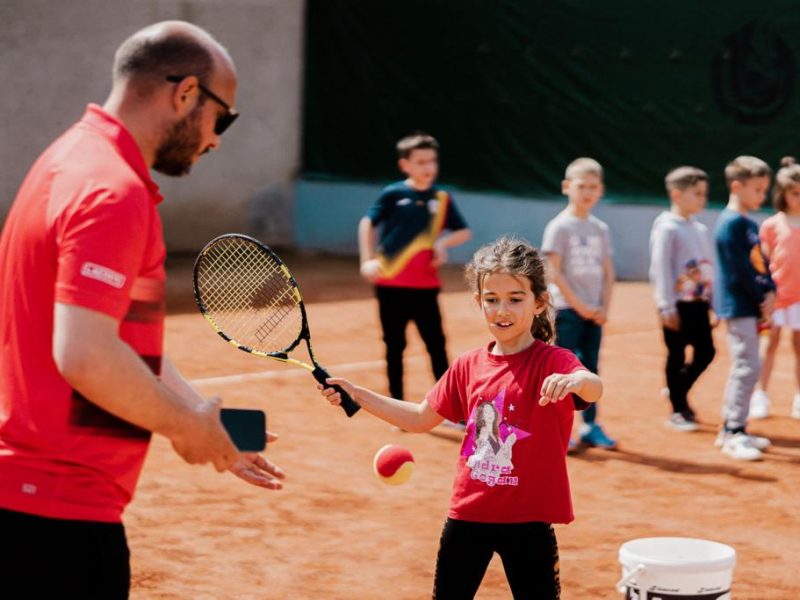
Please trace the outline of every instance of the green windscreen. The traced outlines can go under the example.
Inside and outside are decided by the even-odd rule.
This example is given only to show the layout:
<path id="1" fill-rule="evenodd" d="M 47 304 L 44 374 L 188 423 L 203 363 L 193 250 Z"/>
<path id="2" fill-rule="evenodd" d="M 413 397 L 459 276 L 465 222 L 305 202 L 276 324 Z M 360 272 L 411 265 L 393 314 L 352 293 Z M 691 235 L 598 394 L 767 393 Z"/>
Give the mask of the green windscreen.
<path id="1" fill-rule="evenodd" d="M 663 197 L 663 177 L 669 169 L 684 164 L 699 166 L 711 174 L 711 196 L 718 201 L 725 197 L 722 169 L 738 154 L 754 154 L 776 167 L 782 155 L 800 155 L 800 102 L 795 91 L 800 12 L 793 1 L 772 0 L 768 2 L 675 0 L 666 3 L 647 0 L 565 1 L 485 0 L 308 0 L 304 100 L 303 167 L 305 175 L 367 180 L 399 179 L 394 146 L 399 137 L 420 129 L 433 134 L 441 143 L 441 181 L 466 188 L 542 196 L 558 195 L 565 166 L 577 156 L 592 156 L 604 165 L 609 195 L 634 198 Z"/>

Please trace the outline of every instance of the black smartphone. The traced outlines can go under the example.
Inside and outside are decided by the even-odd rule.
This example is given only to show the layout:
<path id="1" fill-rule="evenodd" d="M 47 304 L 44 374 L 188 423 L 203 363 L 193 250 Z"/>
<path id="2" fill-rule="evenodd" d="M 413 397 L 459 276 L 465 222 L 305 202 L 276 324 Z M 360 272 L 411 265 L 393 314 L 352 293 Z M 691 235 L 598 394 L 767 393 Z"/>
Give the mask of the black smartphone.
<path id="1" fill-rule="evenodd" d="M 266 447 L 266 415 L 263 411 L 254 409 L 221 408 L 221 421 L 234 443 L 241 452 L 262 452 Z"/>

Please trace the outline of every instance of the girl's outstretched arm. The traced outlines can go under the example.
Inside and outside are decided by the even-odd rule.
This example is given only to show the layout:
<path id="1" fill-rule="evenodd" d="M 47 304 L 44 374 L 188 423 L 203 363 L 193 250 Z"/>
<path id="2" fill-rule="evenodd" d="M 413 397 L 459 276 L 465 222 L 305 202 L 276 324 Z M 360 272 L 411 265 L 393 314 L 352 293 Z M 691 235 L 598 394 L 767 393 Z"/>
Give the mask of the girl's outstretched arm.
<path id="1" fill-rule="evenodd" d="M 569 393 L 575 394 L 585 401 L 590 403 L 595 402 L 602 396 L 603 386 L 601 379 L 596 374 L 584 369 L 567 374 L 554 373 L 548 376 L 543 382 L 539 404 L 543 406 L 549 403 L 554 403 L 560 401 Z"/>
<path id="2" fill-rule="evenodd" d="M 355 385 L 347 379 L 337 378 L 330 378 L 326 380 L 329 385 L 339 385 L 364 409 L 379 418 L 408 432 L 428 432 L 445 420 L 428 405 L 427 400 L 417 403 L 399 400 L 378 394 L 366 388 Z M 333 405 L 340 405 L 342 396 L 332 388 L 324 388 L 318 385 L 322 395 Z"/>

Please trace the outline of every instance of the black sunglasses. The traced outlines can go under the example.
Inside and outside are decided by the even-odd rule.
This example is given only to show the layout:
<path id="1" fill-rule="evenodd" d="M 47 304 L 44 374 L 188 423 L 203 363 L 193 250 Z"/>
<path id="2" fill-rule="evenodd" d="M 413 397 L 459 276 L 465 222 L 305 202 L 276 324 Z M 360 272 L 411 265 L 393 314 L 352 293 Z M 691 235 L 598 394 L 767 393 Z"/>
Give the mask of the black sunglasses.
<path id="1" fill-rule="evenodd" d="M 235 108 L 231 106 L 201 83 L 198 82 L 198 87 L 200 91 L 224 108 L 227 111 L 217 117 L 214 130 L 217 135 L 222 135 L 238 117 L 239 114 Z M 179 83 L 184 80 L 187 76 L 180 76 L 172 75 L 165 77 L 167 81 L 173 83 Z"/>

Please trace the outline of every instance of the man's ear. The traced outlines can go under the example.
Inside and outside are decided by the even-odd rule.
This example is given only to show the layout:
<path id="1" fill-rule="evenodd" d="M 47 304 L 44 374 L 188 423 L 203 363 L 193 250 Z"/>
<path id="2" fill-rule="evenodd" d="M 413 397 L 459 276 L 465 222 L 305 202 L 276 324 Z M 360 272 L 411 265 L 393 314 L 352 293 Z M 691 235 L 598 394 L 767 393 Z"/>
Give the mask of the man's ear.
<path id="1" fill-rule="evenodd" d="M 561 184 L 561 188 L 563 196 L 564 195 L 568 195 L 570 183 L 570 180 L 566 179 L 564 179 Z"/>
<path id="2" fill-rule="evenodd" d="M 730 193 L 733 194 L 737 194 L 737 195 L 741 192 L 742 188 L 743 185 L 741 181 L 737 180 L 733 180 L 730 184 Z"/>
<path id="3" fill-rule="evenodd" d="M 681 192 L 682 191 L 677 188 L 672 188 L 669 192 L 669 198 L 671 202 L 675 202 L 680 196 Z"/>
<path id="4" fill-rule="evenodd" d="M 198 101 L 200 91 L 198 86 L 199 82 L 196 76 L 192 75 L 185 78 L 175 86 L 171 98 L 172 107 L 181 119 L 193 111 Z"/>

